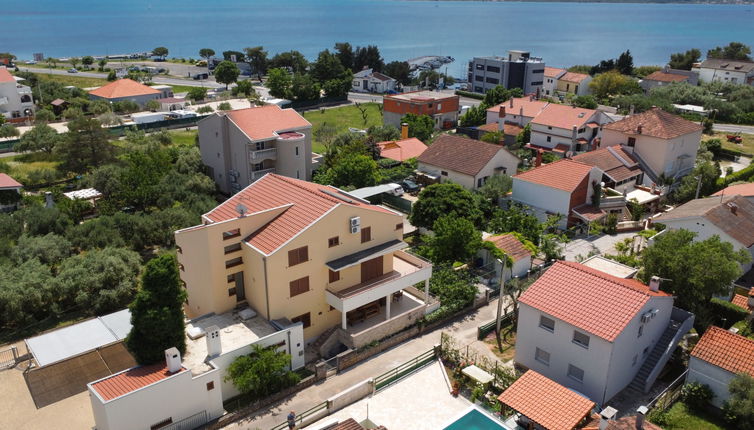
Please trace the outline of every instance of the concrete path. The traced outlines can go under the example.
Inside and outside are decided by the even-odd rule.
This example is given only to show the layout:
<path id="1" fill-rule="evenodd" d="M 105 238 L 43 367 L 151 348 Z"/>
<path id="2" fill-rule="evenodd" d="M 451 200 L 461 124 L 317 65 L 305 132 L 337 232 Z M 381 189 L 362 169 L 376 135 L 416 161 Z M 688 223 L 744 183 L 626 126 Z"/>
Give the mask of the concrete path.
<path id="1" fill-rule="evenodd" d="M 494 319 L 497 308 L 496 300 L 468 315 L 461 320 L 449 323 L 439 328 L 375 356 L 325 381 L 303 390 L 292 397 L 275 405 L 268 410 L 255 414 L 248 418 L 225 427 L 229 429 L 262 429 L 266 430 L 284 421 L 288 413 L 292 410 L 300 413 L 309 409 L 352 386 L 371 377 L 377 376 L 403 363 L 428 350 L 440 342 L 440 335 L 443 331 L 455 337 L 460 348 L 468 345 L 470 349 L 494 359 L 494 355 L 484 343 L 476 340 L 477 326 Z"/>
<path id="2" fill-rule="evenodd" d="M 575 239 L 566 244 L 564 250 L 565 259 L 568 261 L 576 261 L 576 257 L 581 256 L 586 258 L 592 250 L 600 254 L 611 254 L 615 253 L 615 244 L 626 238 L 631 238 L 637 234 L 636 232 L 627 232 L 613 235 L 608 235 L 604 234 L 599 236 L 594 236 L 587 238 L 581 238 Z"/>

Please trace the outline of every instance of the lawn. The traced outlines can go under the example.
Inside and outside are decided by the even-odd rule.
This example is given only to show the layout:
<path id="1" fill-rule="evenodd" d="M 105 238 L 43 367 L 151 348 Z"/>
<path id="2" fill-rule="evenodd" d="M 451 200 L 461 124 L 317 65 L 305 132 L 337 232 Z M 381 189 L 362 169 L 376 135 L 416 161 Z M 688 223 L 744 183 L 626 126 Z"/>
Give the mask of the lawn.
<path id="1" fill-rule="evenodd" d="M 501 334 L 506 335 L 504 334 L 509 333 L 502 340 L 503 351 L 498 350 L 496 336 L 494 331 L 489 334 L 484 340 L 484 342 L 497 357 L 500 361 L 505 362 L 512 360 L 515 356 L 515 350 L 516 332 L 511 330 L 510 325 L 501 327 Z"/>
<path id="2" fill-rule="evenodd" d="M 194 88 L 193 86 L 179 85 L 170 85 L 172 88 L 174 94 L 183 93 L 185 93 Z"/>
<path id="3" fill-rule="evenodd" d="M 328 109 L 316 110 L 309 111 L 304 113 L 304 117 L 310 122 L 315 130 L 322 124 L 326 123 L 336 126 L 338 134 L 344 132 L 350 127 L 362 129 L 366 129 L 372 126 L 382 124 L 382 115 L 379 104 L 375 103 L 365 103 L 361 105 L 366 107 L 367 119 L 365 124 L 359 109 L 355 106 L 351 105 Z M 313 151 L 317 153 L 324 151 L 324 147 L 319 141 L 313 140 Z"/>
<path id="4" fill-rule="evenodd" d="M 701 139 L 705 140 L 713 138 L 717 138 L 721 140 L 723 148 L 734 150 L 742 151 L 750 154 L 754 154 L 754 135 L 750 134 L 741 134 L 743 141 L 741 145 L 736 144 L 731 142 L 728 142 L 726 136 L 729 133 L 720 132 L 716 132 L 711 136 L 707 135 L 703 135 Z"/>
<path id="5" fill-rule="evenodd" d="M 684 402 L 676 402 L 663 416 L 663 421 L 661 425 L 664 430 L 687 430 L 691 429 L 698 430 L 723 430 L 727 427 L 716 417 L 704 411 L 690 411 Z"/>
<path id="6" fill-rule="evenodd" d="M 172 130 L 168 132 L 170 132 L 172 139 L 173 144 L 181 146 L 191 146 L 195 145 L 198 132 L 197 130 Z"/>
<path id="7" fill-rule="evenodd" d="M 41 72 L 35 72 L 40 80 L 45 81 L 54 81 L 59 82 L 66 86 L 75 86 L 80 88 L 99 87 L 108 83 L 107 79 L 99 78 L 75 76 L 75 74 L 67 75 L 48 74 Z"/>
<path id="8" fill-rule="evenodd" d="M 61 161 L 54 160 L 52 155 L 41 152 L 37 153 L 21 154 L 0 159 L 0 172 L 6 173 L 20 182 L 28 184 L 42 182 L 41 171 L 47 171 L 48 177 L 56 179 L 59 174 L 56 170 Z M 32 179 L 28 179 L 31 173 Z"/>

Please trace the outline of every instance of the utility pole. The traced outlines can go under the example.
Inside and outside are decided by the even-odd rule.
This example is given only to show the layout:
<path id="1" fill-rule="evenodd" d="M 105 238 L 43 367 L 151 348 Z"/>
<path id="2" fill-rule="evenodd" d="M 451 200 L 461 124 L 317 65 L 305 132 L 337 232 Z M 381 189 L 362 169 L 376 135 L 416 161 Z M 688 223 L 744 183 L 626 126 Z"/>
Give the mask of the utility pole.
<path id="1" fill-rule="evenodd" d="M 702 176 L 700 175 L 695 177 L 695 178 L 698 179 L 698 182 L 695 195 L 695 199 L 698 199 L 699 197 L 701 185 Z"/>
<path id="2" fill-rule="evenodd" d="M 496 321 L 496 338 L 499 350 L 502 351 L 501 337 L 500 335 L 502 311 L 502 300 L 504 285 L 504 274 L 506 267 L 506 263 L 508 258 L 506 254 L 503 259 L 497 259 L 495 260 L 501 264 L 500 284 L 498 301 Z"/>

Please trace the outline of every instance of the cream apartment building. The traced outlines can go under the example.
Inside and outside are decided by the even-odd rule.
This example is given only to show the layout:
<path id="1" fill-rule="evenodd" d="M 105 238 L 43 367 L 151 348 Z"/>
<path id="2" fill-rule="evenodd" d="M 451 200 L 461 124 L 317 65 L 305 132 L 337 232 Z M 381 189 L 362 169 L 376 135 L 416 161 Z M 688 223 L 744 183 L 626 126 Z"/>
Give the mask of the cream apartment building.
<path id="1" fill-rule="evenodd" d="M 198 122 L 199 143 L 203 163 L 222 192 L 233 195 L 268 173 L 274 173 L 298 179 L 310 180 L 312 172 L 312 125 L 293 109 L 281 109 L 277 104 L 225 112 L 218 112 Z"/>
<path id="2" fill-rule="evenodd" d="M 268 174 L 203 216 L 202 224 L 175 232 L 181 275 L 188 293 L 187 315 L 191 318 L 210 313 L 226 312 L 244 301 L 266 320 L 286 320 L 303 323 L 305 340 L 310 341 L 333 328 L 340 328 L 341 342 L 353 347 L 374 340 L 404 327 L 423 314 L 427 305 L 416 295 L 403 294 L 403 290 L 418 284 L 426 291 L 432 270 L 431 263 L 400 250 L 407 246 L 403 239 L 403 216 L 388 209 L 370 204 L 336 188 L 302 181 L 275 174 Z"/>

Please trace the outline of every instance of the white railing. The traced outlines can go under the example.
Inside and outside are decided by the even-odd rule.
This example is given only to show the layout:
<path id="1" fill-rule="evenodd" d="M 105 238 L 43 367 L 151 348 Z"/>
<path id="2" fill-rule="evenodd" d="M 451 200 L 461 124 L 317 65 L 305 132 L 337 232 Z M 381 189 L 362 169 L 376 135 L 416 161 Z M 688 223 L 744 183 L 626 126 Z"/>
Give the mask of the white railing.
<path id="1" fill-rule="evenodd" d="M 277 149 L 273 147 L 274 148 L 269 148 L 260 150 L 250 151 L 249 154 L 249 158 L 250 162 L 257 162 L 264 159 L 272 159 L 276 158 Z"/>
<path id="2" fill-rule="evenodd" d="M 275 168 L 268 168 L 270 169 L 265 169 L 251 172 L 250 177 L 251 175 L 251 180 L 252 182 L 257 180 L 264 176 L 265 174 L 269 173 L 273 173 L 275 172 Z"/>

